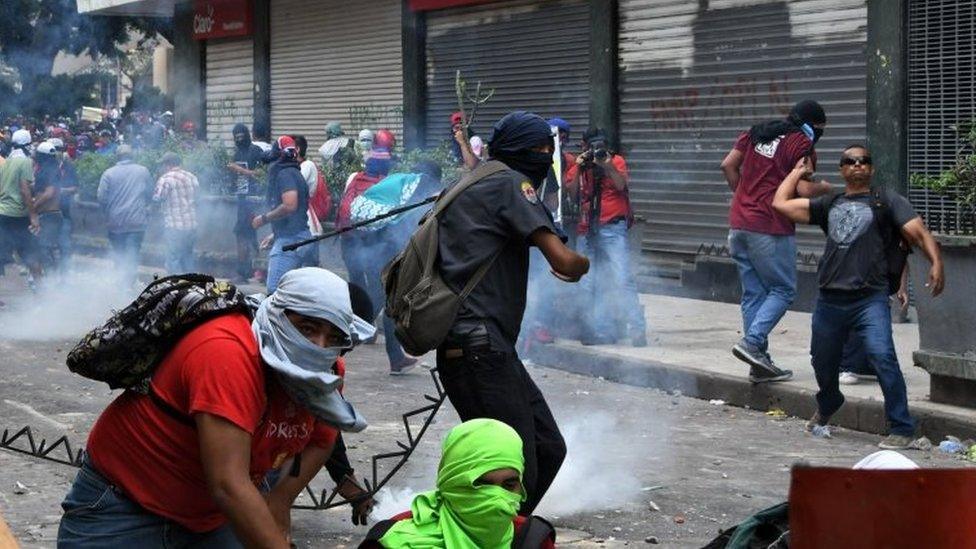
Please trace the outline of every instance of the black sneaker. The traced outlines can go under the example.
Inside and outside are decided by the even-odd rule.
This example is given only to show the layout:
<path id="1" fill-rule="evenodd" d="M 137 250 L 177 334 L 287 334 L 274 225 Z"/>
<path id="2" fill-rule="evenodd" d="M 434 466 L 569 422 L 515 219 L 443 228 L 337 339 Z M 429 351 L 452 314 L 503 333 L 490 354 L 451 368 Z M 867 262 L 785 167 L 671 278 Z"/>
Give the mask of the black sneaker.
<path id="1" fill-rule="evenodd" d="M 765 369 L 754 366 L 750 367 L 749 381 L 755 384 L 761 383 L 785 381 L 791 379 L 793 375 L 792 370 L 787 370 L 776 368 L 775 373 Z"/>
<path id="2" fill-rule="evenodd" d="M 758 348 L 750 344 L 744 340 L 741 340 L 732 347 L 732 355 L 753 367 L 750 377 L 754 375 L 758 377 L 773 377 L 782 376 L 787 371 L 781 369 L 774 365 L 769 355 Z M 765 371 L 765 375 L 757 371 L 759 370 Z"/>

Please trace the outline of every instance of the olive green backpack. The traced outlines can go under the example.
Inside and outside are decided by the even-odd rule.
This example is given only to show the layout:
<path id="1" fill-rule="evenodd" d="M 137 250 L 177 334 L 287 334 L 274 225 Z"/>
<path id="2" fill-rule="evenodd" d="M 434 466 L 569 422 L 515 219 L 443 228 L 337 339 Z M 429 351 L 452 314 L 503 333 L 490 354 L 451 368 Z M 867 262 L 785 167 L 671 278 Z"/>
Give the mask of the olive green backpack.
<path id="1" fill-rule="evenodd" d="M 489 161 L 480 165 L 443 194 L 435 203 L 433 209 L 425 216 L 405 247 L 383 270 L 382 277 L 386 295 L 385 312 L 395 323 L 395 335 L 406 352 L 415 356 L 420 356 L 436 348 L 446 337 L 454 323 L 461 304 L 482 279 L 496 259 L 501 250 L 497 250 L 471 277 L 460 293 L 455 292 L 445 282 L 436 266 L 439 248 L 438 219 L 455 198 L 468 188 L 486 177 L 510 169 L 499 161 Z"/>

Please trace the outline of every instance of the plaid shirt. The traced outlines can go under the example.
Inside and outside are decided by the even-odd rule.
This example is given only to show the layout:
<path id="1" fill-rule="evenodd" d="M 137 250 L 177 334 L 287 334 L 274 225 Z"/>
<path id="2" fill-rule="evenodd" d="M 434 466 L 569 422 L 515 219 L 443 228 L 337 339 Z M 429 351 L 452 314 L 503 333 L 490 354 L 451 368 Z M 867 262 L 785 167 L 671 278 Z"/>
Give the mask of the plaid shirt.
<path id="1" fill-rule="evenodd" d="M 195 204 L 196 191 L 199 187 L 198 178 L 191 173 L 181 168 L 174 168 L 163 174 L 157 181 L 153 201 L 162 202 L 162 210 L 165 228 L 181 230 L 191 230 L 197 227 Z"/>

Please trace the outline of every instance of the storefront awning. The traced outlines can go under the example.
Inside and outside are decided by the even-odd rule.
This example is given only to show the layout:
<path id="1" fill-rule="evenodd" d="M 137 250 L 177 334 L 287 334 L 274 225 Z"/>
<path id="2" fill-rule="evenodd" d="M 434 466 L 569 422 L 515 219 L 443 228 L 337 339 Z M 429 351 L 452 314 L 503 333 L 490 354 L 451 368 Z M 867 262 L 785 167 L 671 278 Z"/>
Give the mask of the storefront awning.
<path id="1" fill-rule="evenodd" d="M 84 14 L 93 15 L 116 16 L 172 17 L 174 13 L 174 6 L 177 0 L 77 0 L 78 12 Z"/>

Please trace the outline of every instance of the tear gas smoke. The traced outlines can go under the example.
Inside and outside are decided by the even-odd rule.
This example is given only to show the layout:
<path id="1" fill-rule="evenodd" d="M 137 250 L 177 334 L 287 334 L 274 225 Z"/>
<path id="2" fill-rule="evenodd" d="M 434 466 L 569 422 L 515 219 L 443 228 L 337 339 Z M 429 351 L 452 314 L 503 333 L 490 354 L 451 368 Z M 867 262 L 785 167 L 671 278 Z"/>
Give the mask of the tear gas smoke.
<path id="1" fill-rule="evenodd" d="M 567 445 L 567 456 L 553 484 L 540 504 L 537 512 L 544 516 L 560 516 L 619 507 L 638 500 L 642 486 L 637 473 L 649 457 L 661 453 L 662 448 L 654 448 L 652 441 L 664 440 L 655 433 L 665 427 L 659 424 L 649 424 L 640 426 L 622 425 L 620 420 L 607 413 L 598 411 L 574 410 L 573 415 L 579 417 L 559 425 Z"/>
<path id="2" fill-rule="evenodd" d="M 73 340 L 79 338 L 96 326 L 104 322 L 111 314 L 113 309 L 118 309 L 128 304 L 138 293 L 134 290 L 123 290 L 112 275 L 114 268 L 106 264 L 103 268 L 88 263 L 62 280 L 57 274 L 52 274 L 41 281 L 39 291 L 34 294 L 26 290 L 21 294 L 10 298 L 0 316 L 0 331 L 6 339 L 37 341 Z M 7 267 L 9 277 L 18 267 L 11 265 Z"/>
<path id="3" fill-rule="evenodd" d="M 659 423 L 638 425 L 625 424 L 608 413 L 591 410 L 574 410 L 573 415 L 583 419 L 575 419 L 559 424 L 568 448 L 567 458 L 537 511 L 540 515 L 552 517 L 616 508 L 638 501 L 643 491 L 637 472 L 653 457 L 660 465 L 666 456 L 663 450 L 667 426 Z M 411 501 L 417 494 L 434 488 L 436 480 L 436 461 L 425 465 L 415 464 L 410 470 L 423 472 L 420 479 L 412 479 L 409 487 L 386 487 L 377 494 L 378 503 L 371 516 L 377 520 L 387 519 L 410 508 Z"/>

